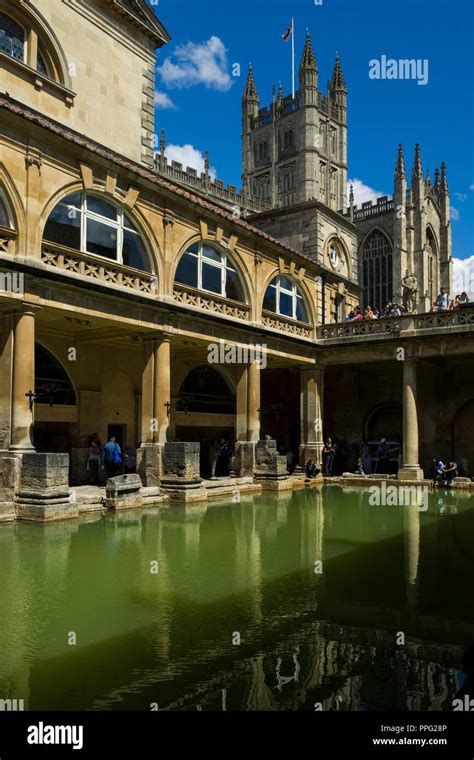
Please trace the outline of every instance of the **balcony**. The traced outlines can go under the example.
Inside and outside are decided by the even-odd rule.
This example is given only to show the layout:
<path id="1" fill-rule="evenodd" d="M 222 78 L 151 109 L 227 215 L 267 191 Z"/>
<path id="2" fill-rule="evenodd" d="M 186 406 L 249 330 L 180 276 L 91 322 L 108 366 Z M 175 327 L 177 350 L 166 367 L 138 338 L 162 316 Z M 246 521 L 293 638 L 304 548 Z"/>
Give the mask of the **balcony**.
<path id="1" fill-rule="evenodd" d="M 431 312 L 420 314 L 411 314 L 400 317 L 388 317 L 375 320 L 365 320 L 350 322 L 326 324 L 317 327 L 317 340 L 325 343 L 362 342 L 366 339 L 376 339 L 431 334 L 436 335 L 443 334 L 447 331 L 454 334 L 469 332 L 474 332 L 474 304 L 451 311 Z"/>

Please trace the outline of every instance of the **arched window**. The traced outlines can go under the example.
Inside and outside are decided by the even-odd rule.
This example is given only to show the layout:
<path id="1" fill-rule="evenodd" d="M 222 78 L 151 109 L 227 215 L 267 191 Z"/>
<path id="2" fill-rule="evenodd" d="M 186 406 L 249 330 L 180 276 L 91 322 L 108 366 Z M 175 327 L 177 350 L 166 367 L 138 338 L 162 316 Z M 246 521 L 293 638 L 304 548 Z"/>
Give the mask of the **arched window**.
<path id="1" fill-rule="evenodd" d="M 9 206 L 8 202 L 3 192 L 0 187 L 0 227 L 9 228 L 14 228 L 12 215 Z"/>
<path id="2" fill-rule="evenodd" d="M 393 296 L 393 282 L 392 249 L 387 237 L 378 230 L 374 230 L 368 237 L 364 244 L 362 254 L 363 282 L 364 306 L 371 306 L 381 310 L 386 306 L 387 302 L 391 301 Z"/>
<path id="3" fill-rule="evenodd" d="M 77 249 L 83 252 L 114 260 L 127 266 L 144 271 L 150 271 L 149 260 L 144 243 L 133 221 L 121 206 L 117 206 L 101 197 L 85 192 L 79 192 L 68 196 L 59 202 L 53 210 L 46 224 L 44 235 L 46 241 Z"/>
<path id="4" fill-rule="evenodd" d="M 76 405 L 76 395 L 69 378 L 62 366 L 54 356 L 47 350 L 38 344 L 35 344 L 35 404 L 60 405 Z"/>
<path id="5" fill-rule="evenodd" d="M 304 322 L 308 322 L 308 315 L 303 296 L 296 282 L 287 277 L 282 275 L 274 278 L 267 288 L 264 299 L 263 305 L 263 309 L 284 316 Z"/>
<path id="6" fill-rule="evenodd" d="M 25 58 L 25 30 L 13 19 L 0 11 L 0 51 L 19 61 L 24 62 Z"/>
<path id="7" fill-rule="evenodd" d="M 185 252 L 181 258 L 176 271 L 175 281 L 180 284 L 187 285 L 202 290 L 208 291 L 239 302 L 245 302 L 244 291 L 237 271 L 226 252 L 207 243 L 198 242 L 191 245 Z"/>

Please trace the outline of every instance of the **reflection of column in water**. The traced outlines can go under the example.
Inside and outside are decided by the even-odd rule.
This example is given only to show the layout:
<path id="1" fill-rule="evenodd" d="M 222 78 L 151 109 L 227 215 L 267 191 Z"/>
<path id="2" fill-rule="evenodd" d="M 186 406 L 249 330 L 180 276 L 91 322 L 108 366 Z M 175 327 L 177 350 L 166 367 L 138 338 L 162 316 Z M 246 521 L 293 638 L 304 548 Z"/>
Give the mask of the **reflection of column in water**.
<path id="1" fill-rule="evenodd" d="M 225 688 L 221 690 L 222 712 L 227 710 L 226 697 L 227 699 L 227 691 Z"/>
<path id="2" fill-rule="evenodd" d="M 420 555 L 420 513 L 418 507 L 414 506 L 404 506 L 403 511 L 404 543 L 405 553 L 405 577 L 406 599 L 409 606 L 416 606 L 418 593 L 418 574 Z"/>
<path id="3" fill-rule="evenodd" d="M 151 629 L 154 650 L 159 657 L 167 659 L 170 665 L 169 658 L 171 644 L 170 629 L 172 597 L 170 576 L 169 557 L 167 557 L 165 535 L 167 531 L 175 529 L 168 526 L 163 520 L 153 521 L 155 530 L 149 531 L 155 545 L 147 547 L 147 551 L 142 552 L 145 564 L 143 573 L 148 573 L 150 580 L 150 585 L 156 598 L 157 608 L 154 619 L 154 624 Z M 150 574 L 149 561 L 150 556 L 159 562 L 159 567 L 157 575 Z"/>
<path id="4" fill-rule="evenodd" d="M 248 594 L 250 599 L 253 622 L 259 625 L 262 621 L 262 591 L 261 544 L 256 522 L 260 507 L 253 502 L 250 507 L 241 510 L 247 519 L 242 519 L 235 524 L 235 564 L 236 592 Z"/>
<path id="5" fill-rule="evenodd" d="M 288 683 L 293 682 L 297 683 L 299 678 L 300 666 L 297 654 L 293 654 L 292 658 L 294 666 L 294 672 L 292 676 L 281 676 L 281 666 L 283 661 L 281 657 L 278 657 L 275 671 L 278 685 L 278 690 L 281 692 L 283 686 Z"/>
<path id="6" fill-rule="evenodd" d="M 276 709 L 273 694 L 271 688 L 266 685 L 263 664 L 263 656 L 259 656 L 250 660 L 249 665 L 250 670 L 249 677 L 249 683 L 247 693 L 243 699 L 242 706 L 242 710 L 255 711 L 259 711 L 272 710 Z"/>

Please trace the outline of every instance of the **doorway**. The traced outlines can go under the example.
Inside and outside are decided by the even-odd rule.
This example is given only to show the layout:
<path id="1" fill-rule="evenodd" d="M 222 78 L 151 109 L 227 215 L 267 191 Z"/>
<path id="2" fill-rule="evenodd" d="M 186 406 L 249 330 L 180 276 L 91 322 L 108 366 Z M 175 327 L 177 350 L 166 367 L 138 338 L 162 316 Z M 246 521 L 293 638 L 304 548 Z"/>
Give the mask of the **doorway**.
<path id="1" fill-rule="evenodd" d="M 114 424 L 112 425 L 108 425 L 107 430 L 107 443 L 113 436 L 120 447 L 123 454 L 127 440 L 127 425 L 123 424 L 120 425 Z"/>

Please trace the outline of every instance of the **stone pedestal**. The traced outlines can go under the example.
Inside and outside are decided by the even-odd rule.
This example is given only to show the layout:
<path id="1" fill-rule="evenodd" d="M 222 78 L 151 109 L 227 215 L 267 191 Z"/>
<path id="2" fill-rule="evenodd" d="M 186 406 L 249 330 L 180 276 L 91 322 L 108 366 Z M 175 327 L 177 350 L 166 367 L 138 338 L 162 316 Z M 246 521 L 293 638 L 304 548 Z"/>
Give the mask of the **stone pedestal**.
<path id="1" fill-rule="evenodd" d="M 142 483 L 138 474 L 127 474 L 111 478 L 106 481 L 106 494 L 105 505 L 108 509 L 117 510 L 115 511 L 142 508 L 143 500 L 140 491 L 142 487 Z"/>
<path id="2" fill-rule="evenodd" d="M 5 455 L 0 458 L 0 522 L 14 521 L 16 517 L 15 493 L 19 490 L 21 469 L 21 456 Z"/>
<path id="3" fill-rule="evenodd" d="M 242 441 L 236 441 L 235 455 L 232 460 L 231 467 L 235 477 L 253 477 L 256 464 L 255 453 L 255 448 L 256 444 L 252 442 Z"/>
<path id="4" fill-rule="evenodd" d="M 278 454 L 277 446 L 275 440 L 266 439 L 268 440 L 257 442 L 255 449 L 255 457 L 256 461 L 254 473 L 255 480 L 258 482 L 273 481 L 278 481 L 287 480 L 289 476 L 286 457 Z"/>
<path id="5" fill-rule="evenodd" d="M 163 475 L 161 479 L 161 487 L 170 500 L 178 502 L 202 501 L 207 498 L 206 490 L 202 486 L 202 480 L 200 476 L 200 443 L 189 442 L 166 442 L 163 447 L 163 457 L 162 461 Z"/>
<path id="6" fill-rule="evenodd" d="M 163 446 L 158 444 L 146 445 L 137 450 L 137 471 L 141 479 L 144 486 L 149 487 L 158 487 L 163 473 L 162 463 L 163 455 Z"/>
<path id="7" fill-rule="evenodd" d="M 22 459 L 20 488 L 17 499 L 17 514 L 19 519 L 23 520 L 43 522 L 75 518 L 80 514 L 76 503 L 70 499 L 69 480 L 69 458 L 68 454 L 40 453 L 23 453 Z"/>

